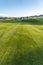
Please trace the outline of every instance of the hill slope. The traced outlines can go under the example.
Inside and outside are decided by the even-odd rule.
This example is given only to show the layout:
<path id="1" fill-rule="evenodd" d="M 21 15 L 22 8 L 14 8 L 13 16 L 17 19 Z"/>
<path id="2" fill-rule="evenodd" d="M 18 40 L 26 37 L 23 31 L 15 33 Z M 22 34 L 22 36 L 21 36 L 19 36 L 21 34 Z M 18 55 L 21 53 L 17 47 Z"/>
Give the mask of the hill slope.
<path id="1" fill-rule="evenodd" d="M 0 20 L 0 23 L 23 23 L 33 25 L 43 25 L 43 18 L 32 18 L 28 19 L 22 19 L 24 20 L 20 19 L 16 19 L 15 21 L 15 19 L 9 20 Z"/>
<path id="2" fill-rule="evenodd" d="M 32 25 L 28 24 L 14 23 L 0 23 L 0 65 L 43 65 L 43 25 Z"/>

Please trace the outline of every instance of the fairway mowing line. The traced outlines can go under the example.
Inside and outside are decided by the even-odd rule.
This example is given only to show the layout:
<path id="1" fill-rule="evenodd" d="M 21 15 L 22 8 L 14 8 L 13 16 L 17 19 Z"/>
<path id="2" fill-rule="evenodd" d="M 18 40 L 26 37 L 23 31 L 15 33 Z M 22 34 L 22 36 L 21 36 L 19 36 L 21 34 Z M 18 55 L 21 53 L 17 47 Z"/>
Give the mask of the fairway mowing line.
<path id="1" fill-rule="evenodd" d="M 35 33 L 39 35 L 41 34 L 41 33 L 39 29 L 35 26 L 32 26 L 33 31 L 37 32 Z M 30 33 L 34 41 L 36 42 L 37 46 L 37 47 L 41 48 L 39 44 L 38 45 L 38 41 L 35 40 L 34 36 Z"/>
<path id="2" fill-rule="evenodd" d="M 0 63 L 1 64 L 6 57 L 7 56 L 10 54 L 11 48 L 12 47 L 8 47 L 1 60 Z"/>
<path id="3" fill-rule="evenodd" d="M 14 28 L 14 25 L 11 30 L 7 32 L 4 33 L 3 38 L 2 36 L 3 42 L 7 43 L 6 42 L 9 40 L 10 36 L 11 38 L 14 32 L 15 30 L 16 32 L 16 30 L 20 24 L 17 24 Z M 9 38 L 8 39 L 8 37 L 9 37 Z"/>
<path id="4" fill-rule="evenodd" d="M 32 28 L 38 32 L 40 32 L 40 30 L 36 27 Z"/>
<path id="5" fill-rule="evenodd" d="M 10 54 L 8 53 L 9 47 L 7 50 L 4 54 L 1 60 L 0 65 L 2 62 L 5 59 L 6 55 Z M 16 30 L 17 27 L 18 27 L 20 24 L 18 24 L 16 25 L 15 30 Z M 11 30 L 12 32 L 11 33 L 13 32 L 14 33 L 13 31 L 14 31 L 14 28 L 13 28 L 13 31 Z M 12 36 L 12 35 L 11 35 Z M 8 41 L 8 40 L 7 41 Z"/>
<path id="6" fill-rule="evenodd" d="M 12 25 L 11 30 L 7 32 L 5 32 L 2 39 L 4 39 L 4 41 L 3 42 L 5 41 L 5 43 L 10 40 L 9 40 L 13 35 L 17 28 L 20 28 L 20 30 L 22 29 L 20 28 L 20 26 L 22 27 L 23 26 L 24 29 L 22 31 L 25 29 L 26 30 L 26 34 L 25 31 L 25 30 L 23 35 L 29 36 L 31 40 L 32 39 L 34 42 L 33 42 L 33 46 L 30 47 L 33 47 L 34 46 L 34 50 L 37 49 L 37 47 L 40 49 L 41 49 L 40 45 L 38 44 L 38 41 L 36 41 L 33 35 L 34 33 L 32 34 L 32 30 L 33 32 L 37 32 L 35 34 L 36 35 L 37 33 L 39 34 L 38 32 L 40 32 L 40 30 L 36 26 L 30 25 L 27 26 L 27 25 L 21 25 L 21 24 L 17 24 L 16 26 L 15 25 Z M 4 60 L 6 60 L 6 59 L 12 50 L 12 48 L 10 47 L 9 47 L 10 45 L 7 48 L 5 52 L 4 55 L 2 55 L 2 58 L 0 62 L 0 65 L 4 62 Z M 4 39 L 4 35 L 7 35 L 5 36 L 6 39 Z M 9 37 L 9 39 L 6 38 Z M 35 46 L 35 44 L 37 45 Z M 20 33 L 21 33 L 21 30 Z M 24 26 L 26 26 L 24 27 Z M 28 29 L 28 28 L 30 28 Z M 8 40 L 6 41 L 6 40 Z M 15 26 L 15 27 L 14 27 Z M 18 26 L 19 26 L 19 27 Z"/>
<path id="7" fill-rule="evenodd" d="M 6 56 L 7 54 L 8 56 L 8 52 L 6 51 L 3 56 L 0 62 L 0 65 Z M 8 48 L 7 50 L 9 50 Z"/>
<path id="8" fill-rule="evenodd" d="M 34 41 L 35 44 L 34 44 L 35 47 L 37 47 L 37 43 L 33 36 L 30 32 L 31 32 L 31 30 L 28 30 L 28 27 L 31 27 L 32 29 L 33 29 L 33 31 L 35 31 L 33 28 L 35 27 L 29 25 L 29 26 L 27 26 L 25 25 L 25 27 L 24 28 L 27 27 L 27 32 L 28 32 L 28 34 L 30 34 L 30 36 L 29 37 Z M 24 33 L 23 35 L 25 34 L 26 36 L 28 36 L 27 33 Z M 39 44 L 38 47 L 39 47 Z M 36 46 L 35 45 L 36 44 Z M 24 25 L 23 25 L 24 26 Z M 33 27 L 33 28 L 32 28 Z M 36 30 L 37 30 L 37 29 Z M 31 36 L 31 37 L 30 36 Z"/>
<path id="9" fill-rule="evenodd" d="M 40 35 L 40 31 L 37 27 L 36 29 L 36 26 L 29 26 L 31 25 L 27 26 L 27 29 L 31 37 L 37 45 L 39 48 L 40 46 L 36 43 L 39 43 L 35 41 L 37 40 L 35 40 L 33 34 L 34 36 L 34 32 L 32 35 L 31 32 L 31 31 L 36 32 L 35 35 L 37 34 Z M 31 30 L 28 29 L 29 27 L 30 29 Z"/>

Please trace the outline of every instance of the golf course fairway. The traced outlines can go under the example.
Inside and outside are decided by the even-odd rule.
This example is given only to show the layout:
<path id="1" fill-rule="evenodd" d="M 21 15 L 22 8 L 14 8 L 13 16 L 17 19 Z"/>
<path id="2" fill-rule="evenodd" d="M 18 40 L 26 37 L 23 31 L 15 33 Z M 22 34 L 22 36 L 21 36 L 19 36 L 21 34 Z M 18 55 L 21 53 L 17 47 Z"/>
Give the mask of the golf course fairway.
<path id="1" fill-rule="evenodd" d="M 28 24 L 14 23 L 0 23 L 0 65 L 43 65 L 43 25 L 32 25 Z"/>

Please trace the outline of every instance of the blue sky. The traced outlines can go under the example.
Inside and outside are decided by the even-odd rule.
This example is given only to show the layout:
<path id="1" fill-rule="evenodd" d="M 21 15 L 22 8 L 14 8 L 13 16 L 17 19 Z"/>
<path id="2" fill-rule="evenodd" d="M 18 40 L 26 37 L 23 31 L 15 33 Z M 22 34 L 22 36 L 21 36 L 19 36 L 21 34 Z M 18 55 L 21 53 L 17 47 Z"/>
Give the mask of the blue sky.
<path id="1" fill-rule="evenodd" d="M 43 0 L 0 0 L 0 16 L 8 16 L 12 17 L 12 16 L 17 17 L 21 16 L 19 17 L 24 16 L 25 16 L 38 15 L 43 14 Z"/>

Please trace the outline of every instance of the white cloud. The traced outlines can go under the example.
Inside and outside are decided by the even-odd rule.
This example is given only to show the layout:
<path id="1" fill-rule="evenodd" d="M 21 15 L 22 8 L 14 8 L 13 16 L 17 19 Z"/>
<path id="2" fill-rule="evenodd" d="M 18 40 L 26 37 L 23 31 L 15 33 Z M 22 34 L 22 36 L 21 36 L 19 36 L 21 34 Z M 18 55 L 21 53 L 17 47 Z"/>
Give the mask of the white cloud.
<path id="1" fill-rule="evenodd" d="M 5 16 L 10 17 L 16 17 L 27 16 L 38 15 L 43 14 L 43 9 L 41 8 L 38 9 L 29 11 L 30 10 L 27 11 L 15 13 L 12 13 L 8 14 L 10 13 L 5 14 L 1 13 L 3 14 L 0 14 L 0 16 L 7 17 Z"/>

